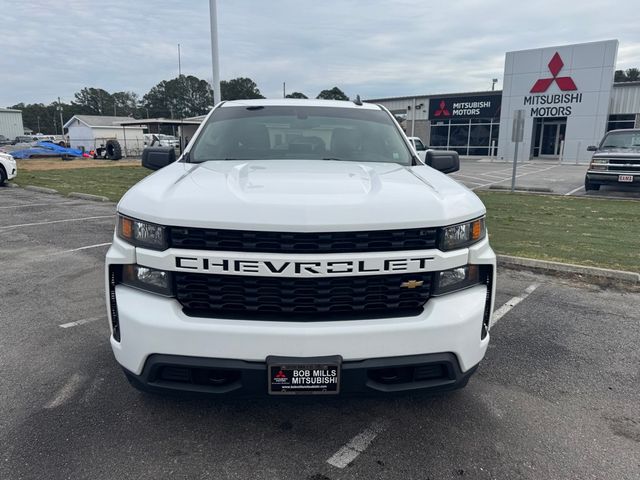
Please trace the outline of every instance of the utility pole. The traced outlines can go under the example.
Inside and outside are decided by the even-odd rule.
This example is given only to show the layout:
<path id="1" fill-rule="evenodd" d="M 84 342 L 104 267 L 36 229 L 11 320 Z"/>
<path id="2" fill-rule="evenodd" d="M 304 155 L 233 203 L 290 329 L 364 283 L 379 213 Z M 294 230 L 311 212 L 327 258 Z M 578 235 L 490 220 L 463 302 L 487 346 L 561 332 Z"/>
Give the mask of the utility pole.
<path id="1" fill-rule="evenodd" d="M 181 96 L 180 94 L 181 105 L 179 106 L 180 114 L 180 125 L 179 129 L 180 135 L 180 153 L 184 152 L 184 146 L 183 119 L 185 114 L 184 109 L 184 96 L 186 93 L 185 83 L 184 85 L 181 72 L 181 52 L 180 43 L 178 43 L 178 71 L 179 75 L 178 80 L 180 85 L 183 89 Z M 173 112 L 171 108 L 171 116 L 173 119 Z"/>
<path id="2" fill-rule="evenodd" d="M 218 43 L 217 10 L 217 0 L 209 0 L 210 10 L 211 49 L 212 59 L 212 69 L 213 75 L 212 86 L 214 97 L 214 104 L 218 104 L 221 100 L 220 80 Z"/>
<path id="3" fill-rule="evenodd" d="M 63 109 L 61 105 L 61 101 L 59 96 L 58 98 L 58 104 L 57 108 L 59 112 L 60 122 L 61 131 L 61 135 L 64 135 L 64 131 L 63 127 L 64 123 L 63 122 L 63 118 L 62 113 Z"/>
<path id="4" fill-rule="evenodd" d="M 283 82 L 283 98 L 286 98 L 286 82 Z"/>

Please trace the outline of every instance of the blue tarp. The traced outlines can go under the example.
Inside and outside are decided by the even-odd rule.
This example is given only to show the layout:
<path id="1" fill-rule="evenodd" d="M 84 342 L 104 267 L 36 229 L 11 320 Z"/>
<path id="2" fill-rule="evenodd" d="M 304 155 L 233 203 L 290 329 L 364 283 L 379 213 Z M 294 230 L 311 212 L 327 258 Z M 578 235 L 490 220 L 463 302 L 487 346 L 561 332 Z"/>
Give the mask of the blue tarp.
<path id="1" fill-rule="evenodd" d="M 83 153 L 81 150 L 66 148 L 50 142 L 37 142 L 36 146 L 18 150 L 15 150 L 9 153 L 15 158 L 20 159 L 29 158 L 33 156 L 64 156 L 82 157 Z"/>

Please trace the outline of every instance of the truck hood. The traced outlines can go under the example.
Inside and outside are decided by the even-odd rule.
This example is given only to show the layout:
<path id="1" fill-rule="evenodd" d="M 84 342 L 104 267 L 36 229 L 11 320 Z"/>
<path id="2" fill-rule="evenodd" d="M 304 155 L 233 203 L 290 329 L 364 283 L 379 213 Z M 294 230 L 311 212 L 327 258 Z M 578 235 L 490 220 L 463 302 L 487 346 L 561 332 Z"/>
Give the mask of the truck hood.
<path id="1" fill-rule="evenodd" d="M 175 163 L 147 177 L 127 192 L 118 205 L 119 212 L 143 220 L 165 225 L 234 229 L 284 231 L 335 231 L 393 229 L 438 226 L 457 223 L 485 214 L 485 207 L 473 192 L 428 166 L 406 167 L 390 163 L 348 162 L 308 160 L 261 160 L 257 161 L 212 161 L 199 164 Z"/>
<path id="2" fill-rule="evenodd" d="M 629 149 L 617 148 L 611 148 L 604 150 L 599 150 L 593 154 L 592 158 L 607 158 L 611 157 L 624 158 L 636 158 L 640 157 L 640 148 Z"/>

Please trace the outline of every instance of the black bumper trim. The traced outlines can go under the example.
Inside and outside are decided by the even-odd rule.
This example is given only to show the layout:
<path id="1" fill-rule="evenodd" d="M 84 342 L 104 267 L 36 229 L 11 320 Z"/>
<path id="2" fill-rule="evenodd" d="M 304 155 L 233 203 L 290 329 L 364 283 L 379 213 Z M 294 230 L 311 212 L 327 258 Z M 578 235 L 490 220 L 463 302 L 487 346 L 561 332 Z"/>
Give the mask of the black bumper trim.
<path id="1" fill-rule="evenodd" d="M 154 354 L 149 356 L 140 375 L 136 375 L 123 368 L 128 379 L 137 389 L 157 393 L 189 393 L 193 394 L 254 396 L 267 395 L 267 362 L 253 362 L 235 360 Z M 464 387 L 477 368 L 477 364 L 465 372 L 461 371 L 457 358 L 452 352 L 408 356 L 379 358 L 356 361 L 346 361 L 342 363 L 340 394 L 386 394 L 410 391 L 421 391 L 438 392 L 454 390 Z M 214 380 L 225 378 L 228 380 L 204 384 L 184 381 L 185 377 L 178 380 L 168 379 L 165 372 L 174 372 L 178 378 L 185 369 L 189 369 L 189 376 L 202 378 L 203 372 L 213 372 Z M 383 379 L 389 377 L 388 370 L 399 372 L 413 377 L 407 381 L 403 378 L 388 382 Z M 434 372 L 439 372 L 431 378 L 421 378 L 417 372 Z"/>
<path id="2" fill-rule="evenodd" d="M 637 186 L 640 182 L 640 172 L 630 172 L 600 173 L 596 173 L 588 172 L 586 175 L 590 183 L 601 184 L 628 186 Z M 618 175 L 633 175 L 633 182 L 618 182 Z"/>

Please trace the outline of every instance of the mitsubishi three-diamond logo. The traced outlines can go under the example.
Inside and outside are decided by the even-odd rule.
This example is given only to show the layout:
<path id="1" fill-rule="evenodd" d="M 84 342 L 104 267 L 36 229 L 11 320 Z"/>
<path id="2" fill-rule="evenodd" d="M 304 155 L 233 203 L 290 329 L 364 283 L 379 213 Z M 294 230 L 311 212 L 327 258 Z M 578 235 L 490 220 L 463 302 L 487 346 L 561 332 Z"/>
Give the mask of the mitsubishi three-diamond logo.
<path id="1" fill-rule="evenodd" d="M 538 79 L 530 90 L 530 93 L 545 93 L 554 81 L 555 81 L 561 91 L 574 91 L 578 89 L 571 77 L 566 76 L 562 77 L 558 77 L 558 75 L 563 68 L 564 64 L 559 54 L 556 52 L 552 58 L 548 65 L 549 70 L 552 76 L 551 78 L 546 78 Z"/>
<path id="2" fill-rule="evenodd" d="M 441 116 L 446 116 L 446 117 L 450 116 L 450 111 L 446 108 L 446 104 L 444 100 L 441 100 L 440 104 L 439 105 L 439 109 L 434 112 L 434 116 L 438 117 Z"/>

